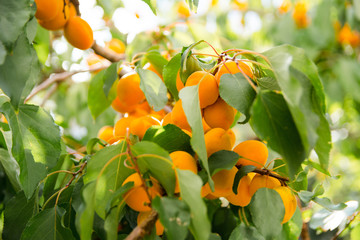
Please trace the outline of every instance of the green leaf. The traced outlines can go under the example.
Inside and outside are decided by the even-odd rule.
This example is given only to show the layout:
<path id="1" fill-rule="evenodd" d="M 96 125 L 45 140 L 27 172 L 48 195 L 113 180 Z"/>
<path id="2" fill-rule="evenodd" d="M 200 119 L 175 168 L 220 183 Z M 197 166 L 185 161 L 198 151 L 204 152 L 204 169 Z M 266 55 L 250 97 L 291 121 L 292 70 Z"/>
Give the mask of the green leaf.
<path id="1" fill-rule="evenodd" d="M 213 181 L 210 176 L 210 172 L 208 162 L 206 149 L 204 136 L 204 132 L 202 122 L 202 117 L 200 107 L 198 92 L 199 84 L 194 86 L 190 86 L 185 88 L 180 91 L 180 97 L 182 101 L 182 105 L 188 122 L 191 127 L 192 131 L 191 145 L 194 150 L 198 155 L 203 166 L 207 173 L 210 187 L 213 188 Z"/>
<path id="2" fill-rule="evenodd" d="M 168 60 L 163 57 L 158 50 L 150 49 L 152 50 L 147 51 L 144 57 L 155 69 L 158 73 L 162 75 L 164 66 L 168 64 Z"/>
<path id="3" fill-rule="evenodd" d="M 41 27 L 38 27 L 34 41 L 34 47 L 38 56 L 40 62 L 41 62 L 44 66 L 49 56 L 50 44 L 50 36 L 49 31 Z"/>
<path id="4" fill-rule="evenodd" d="M 188 170 L 184 170 L 176 169 L 178 177 L 180 189 L 180 196 L 190 208 L 191 216 L 190 230 L 196 240 L 208 239 L 210 235 L 211 229 L 210 221 L 208 219 L 206 206 L 204 202 L 201 197 L 201 193 L 202 181 L 200 177 L 196 175 L 192 172 Z"/>
<path id="5" fill-rule="evenodd" d="M 240 72 L 236 74 L 224 74 L 221 76 L 219 90 L 220 96 L 230 105 L 235 108 L 246 116 L 244 123 L 247 122 L 250 116 L 249 112 L 252 104 L 255 98 L 256 94 L 255 90 L 251 86 L 248 81 Z"/>
<path id="6" fill-rule="evenodd" d="M 177 74 L 178 74 L 180 68 L 181 60 L 181 53 L 178 53 L 164 66 L 163 71 L 163 76 L 164 82 L 166 86 L 169 90 L 172 95 L 176 101 L 179 99 L 178 92 L 176 85 Z"/>
<path id="7" fill-rule="evenodd" d="M 109 107 L 116 96 L 116 87 L 113 85 L 109 86 L 116 80 L 117 76 L 116 69 L 116 64 L 114 63 L 107 69 L 105 69 L 96 74 L 91 80 L 88 93 L 88 104 L 91 114 L 95 120 L 103 111 Z"/>
<path id="8" fill-rule="evenodd" d="M 226 208 L 222 207 L 216 210 L 212 219 L 212 232 L 218 233 L 221 237 L 220 239 L 229 239 L 230 236 L 233 230 L 236 228 L 237 224 L 237 220 L 233 212 L 230 208 Z"/>
<path id="9" fill-rule="evenodd" d="M 241 178 L 245 176 L 249 173 L 253 171 L 257 167 L 250 165 L 246 165 L 248 166 L 243 166 L 240 168 L 238 170 L 235 176 L 234 181 L 232 188 L 233 191 L 236 195 L 238 192 L 238 186 L 241 179 Z"/>
<path id="10" fill-rule="evenodd" d="M 324 193 L 324 189 L 322 185 L 323 184 L 320 184 L 316 186 L 312 192 L 303 190 L 298 193 L 299 198 L 305 203 L 308 203 L 316 197 L 317 197 L 323 194 Z"/>
<path id="11" fill-rule="evenodd" d="M 188 206 L 184 202 L 179 200 L 175 198 L 163 197 L 156 197 L 152 202 L 152 207 L 159 213 L 159 217 L 160 221 L 163 225 L 166 230 L 166 235 L 169 240 L 184 240 L 186 237 L 188 232 L 187 229 L 190 224 L 190 211 Z"/>
<path id="12" fill-rule="evenodd" d="M 103 219 L 105 219 L 107 206 L 109 200 L 112 199 L 113 194 L 116 190 L 120 188 L 123 181 L 134 172 L 123 164 L 126 158 L 124 154 L 126 150 L 126 144 L 123 140 L 121 143 L 107 147 L 102 149 L 92 156 L 88 162 L 87 169 L 87 173 L 84 177 L 84 183 L 88 184 L 92 182 L 95 182 L 94 192 L 93 192 L 95 200 L 95 209 L 97 214 Z"/>
<path id="13" fill-rule="evenodd" d="M 27 38 L 30 44 L 34 41 L 37 31 L 38 23 L 36 18 L 34 16 L 26 25 L 26 32 Z"/>
<path id="14" fill-rule="evenodd" d="M 199 2 L 199 0 L 187 0 L 187 1 L 189 5 L 191 10 L 195 12 L 196 12 Z"/>
<path id="15" fill-rule="evenodd" d="M 85 185 L 82 190 L 82 201 L 77 210 L 76 219 L 76 227 L 81 239 L 91 239 L 95 213 L 95 207 L 96 195 L 95 197 L 96 189 L 96 182 L 94 181 Z"/>
<path id="16" fill-rule="evenodd" d="M 282 222 L 285 212 L 284 206 L 281 198 L 279 194 L 275 190 L 271 189 L 263 188 L 259 188 L 254 195 L 249 206 L 253 222 L 258 231 L 263 235 L 265 239 L 275 239 L 281 233 L 282 229 Z"/>
<path id="17" fill-rule="evenodd" d="M 131 150 L 137 158 L 137 162 L 142 173 L 148 171 L 159 181 L 166 191 L 169 196 L 173 196 L 175 187 L 176 176 L 173 168 L 173 164 L 168 152 L 155 143 L 146 141 L 141 141 L 132 146 Z"/>
<path id="18" fill-rule="evenodd" d="M 6 203 L 4 214 L 4 227 L 2 235 L 3 239 L 13 240 L 19 240 L 22 233 L 30 218 L 35 214 L 37 205 L 35 198 L 35 194 L 28 200 L 23 191 L 19 192 L 12 198 Z"/>
<path id="19" fill-rule="evenodd" d="M 26 98 L 36 83 L 40 78 L 40 68 L 36 53 L 33 47 L 29 43 L 25 35 L 21 35 L 16 42 L 13 51 L 11 55 L 7 55 L 4 63 L 0 67 L 0 87 L 6 95 L 8 95 L 11 99 L 12 104 L 17 108 L 19 104 Z M 0 13 L 3 9 L 1 7 Z M 3 36 L 8 34 L 2 34 Z M 2 3 L 6 5 L 6 3 Z"/>
<path id="20" fill-rule="evenodd" d="M 331 211 L 340 210 L 344 209 L 346 206 L 346 204 L 342 203 L 337 204 L 333 204 L 330 199 L 325 197 L 323 198 L 314 197 L 316 198 L 312 199 L 315 202 L 325 208 Z"/>
<path id="21" fill-rule="evenodd" d="M 267 142 L 269 147 L 283 156 L 289 169 L 290 176 L 292 176 L 296 173 L 306 156 L 304 148 L 299 134 L 291 114 L 283 97 L 280 93 L 269 91 L 260 91 L 252 107 L 252 118 L 250 121 L 252 127 L 256 134 L 263 140 Z"/>
<path id="22" fill-rule="evenodd" d="M 201 40 L 197 42 L 192 44 L 189 46 L 183 49 L 181 56 L 180 75 L 180 77 L 182 81 L 184 84 L 185 85 L 187 79 L 193 72 L 202 70 L 198 61 L 192 57 L 191 58 L 192 50 L 192 49 L 196 47 L 198 45 L 204 42 L 204 40 Z"/>
<path id="23" fill-rule="evenodd" d="M 152 71 L 144 69 L 138 68 L 135 69 L 138 74 L 139 74 L 140 78 L 140 87 L 141 89 L 144 93 L 147 100 L 149 104 L 155 111 L 159 111 L 164 108 L 167 102 L 167 91 L 166 87 L 158 75 Z"/>
<path id="24" fill-rule="evenodd" d="M 210 173 L 211 177 L 212 176 L 218 172 L 225 169 L 228 170 L 233 169 L 231 168 L 235 165 L 239 158 L 239 156 L 236 152 L 224 150 L 219 150 L 221 151 L 216 152 L 209 157 L 208 161 Z"/>
<path id="25" fill-rule="evenodd" d="M 156 11 L 156 0 L 141 0 L 147 4 L 155 15 L 157 14 Z"/>
<path id="26" fill-rule="evenodd" d="M 303 222 L 302 219 L 301 212 L 298 207 L 296 210 L 291 220 L 284 224 L 283 223 L 283 227 L 282 232 L 279 238 L 279 239 L 284 240 L 298 240 L 300 236 L 302 229 Z"/>
<path id="27" fill-rule="evenodd" d="M 238 239 L 247 240 L 265 240 L 265 239 L 259 232 L 255 227 L 251 226 L 246 226 L 246 225 L 242 223 L 236 227 L 231 234 L 229 238 L 229 240 L 240 240 Z"/>
<path id="28" fill-rule="evenodd" d="M 0 42 L 2 42 L 6 45 L 8 45 L 16 41 L 16 40 L 23 30 L 23 28 L 27 21 L 29 20 L 31 12 L 31 5 L 30 1 L 26 0 L 9 1 L 5 0 L 0 0 L 0 31 L 7 34 L 0 34 Z"/>
<path id="29" fill-rule="evenodd" d="M 51 239 L 64 240 L 70 240 L 75 239 L 72 234 L 71 230 L 62 226 L 61 222 L 61 218 L 65 210 L 59 207 L 56 208 L 46 209 L 42 211 L 38 214 L 33 217 L 28 223 L 21 236 L 21 240 L 47 240 Z"/>
<path id="30" fill-rule="evenodd" d="M 2 65 L 4 63 L 6 55 L 7 55 L 7 51 L 6 51 L 5 47 L 1 41 L 0 42 L 0 65 Z"/>
<path id="31" fill-rule="evenodd" d="M 354 12 L 357 19 L 360 20 L 360 0 L 354 0 L 353 2 L 355 10 Z"/>
<path id="32" fill-rule="evenodd" d="M 7 150 L 0 148 L 0 165 L 3 167 L 6 174 L 12 186 L 17 193 L 21 188 L 20 182 L 19 179 L 19 173 L 20 171 L 18 163 L 16 161 L 10 154 Z"/>
<path id="33" fill-rule="evenodd" d="M 281 90 L 278 84 L 274 78 L 270 77 L 263 77 L 261 78 L 257 78 L 257 82 L 259 87 L 263 90 L 276 90 L 280 91 Z"/>
<path id="34" fill-rule="evenodd" d="M 193 151 L 190 144 L 190 136 L 185 133 L 178 127 L 172 124 L 168 124 L 164 126 L 153 126 L 147 130 L 144 136 L 143 141 L 149 141 L 153 142 L 157 144 L 161 147 L 169 152 L 178 151 L 185 151 L 190 153 L 194 152 Z"/>
<path id="35" fill-rule="evenodd" d="M 104 228 L 106 232 L 107 239 L 117 239 L 118 231 L 118 227 L 119 223 L 123 217 L 125 213 L 124 210 L 125 205 L 126 205 L 124 201 L 122 201 L 119 205 L 111 209 L 109 213 L 106 217 L 104 224 Z"/>

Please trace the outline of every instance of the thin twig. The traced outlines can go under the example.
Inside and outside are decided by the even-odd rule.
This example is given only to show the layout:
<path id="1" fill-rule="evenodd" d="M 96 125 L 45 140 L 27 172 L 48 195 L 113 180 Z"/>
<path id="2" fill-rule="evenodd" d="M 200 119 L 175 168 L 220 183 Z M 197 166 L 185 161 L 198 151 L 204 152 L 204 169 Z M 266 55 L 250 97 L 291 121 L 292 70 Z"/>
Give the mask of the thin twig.
<path id="1" fill-rule="evenodd" d="M 44 106 L 46 102 L 56 91 L 59 85 L 58 83 L 55 84 L 51 86 L 51 87 L 44 97 L 43 96 L 42 103 L 39 105 L 42 107 Z"/>
<path id="2" fill-rule="evenodd" d="M 283 182 L 285 182 L 289 181 L 289 178 L 285 177 L 283 177 L 274 173 L 267 169 L 263 169 L 257 168 L 252 171 L 252 172 L 257 173 L 263 175 L 265 175 L 270 176 L 279 180 Z M 240 165 L 239 166 L 235 166 L 239 169 L 243 166 Z"/>
<path id="3" fill-rule="evenodd" d="M 96 41 L 95 40 L 92 46 L 92 50 L 93 49 L 95 53 L 107 59 L 112 62 L 118 62 L 124 60 L 125 60 L 125 54 L 119 54 L 107 49 L 102 47 L 96 43 Z"/>
<path id="4" fill-rule="evenodd" d="M 138 240 L 143 239 L 146 235 L 150 234 L 153 229 L 158 218 L 158 214 L 156 211 L 152 210 L 152 211 L 146 219 L 139 224 L 141 225 L 139 225 L 133 229 L 131 233 L 127 236 L 125 240 Z"/>
<path id="5" fill-rule="evenodd" d="M 80 5 L 78 0 L 70 0 L 75 7 L 77 14 L 77 16 L 81 16 L 81 14 L 79 8 Z"/>
<path id="6" fill-rule="evenodd" d="M 304 222 L 303 223 L 302 228 L 301 235 L 300 235 L 302 240 L 310 240 L 309 230 L 308 227 L 308 223 Z"/>

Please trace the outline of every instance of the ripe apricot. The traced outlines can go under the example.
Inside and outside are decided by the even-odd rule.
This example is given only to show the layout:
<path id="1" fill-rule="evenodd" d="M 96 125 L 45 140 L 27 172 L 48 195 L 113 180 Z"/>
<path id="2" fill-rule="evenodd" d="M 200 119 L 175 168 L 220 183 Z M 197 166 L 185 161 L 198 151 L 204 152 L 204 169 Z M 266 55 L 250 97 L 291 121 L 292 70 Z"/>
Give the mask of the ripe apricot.
<path id="1" fill-rule="evenodd" d="M 160 122 L 156 119 L 149 115 L 147 115 L 142 117 L 134 119 L 131 123 L 130 126 L 130 131 L 133 135 L 137 135 L 141 140 L 143 138 L 148 128 L 149 128 L 154 125 L 160 125 Z"/>
<path id="2" fill-rule="evenodd" d="M 170 112 L 166 114 L 162 121 L 162 126 L 164 126 L 168 124 L 173 124 L 172 119 L 171 112 Z"/>
<path id="3" fill-rule="evenodd" d="M 134 182 L 134 186 L 129 191 L 124 194 L 124 199 L 127 205 L 134 210 L 137 211 L 141 212 L 150 211 L 151 209 L 149 206 L 151 200 L 149 198 L 147 194 L 143 185 L 143 183 L 139 174 L 138 173 L 134 173 L 127 178 L 126 178 L 122 185 L 124 185 L 129 182 Z M 161 191 L 160 187 L 157 182 L 154 180 L 151 182 L 153 183 L 152 187 L 148 187 L 148 191 L 151 197 L 152 198 L 153 198 L 158 195 L 160 195 Z"/>
<path id="4" fill-rule="evenodd" d="M 263 188 L 267 188 L 272 189 L 281 185 L 280 181 L 274 178 L 267 175 L 256 174 L 251 181 L 251 182 L 249 186 L 249 192 L 252 197 L 258 189 Z"/>
<path id="5" fill-rule="evenodd" d="M 253 74 L 250 67 L 245 63 L 241 61 L 238 61 L 237 63 L 233 61 L 228 61 L 221 65 L 220 67 L 215 75 L 216 80 L 218 85 L 220 85 L 220 79 L 223 74 L 235 74 L 243 71 L 248 77 L 253 78 Z"/>
<path id="6" fill-rule="evenodd" d="M 212 193 L 208 182 L 204 186 L 205 190 L 204 191 L 205 193 L 208 192 L 213 196 L 218 197 L 226 197 L 230 195 L 232 191 L 232 188 L 235 176 L 237 172 L 238 171 L 236 167 L 234 167 L 230 170 L 222 170 L 213 175 L 212 178 L 214 182 L 214 187 L 215 191 L 213 192 Z"/>
<path id="7" fill-rule="evenodd" d="M 275 187 L 274 190 L 278 192 L 283 202 L 285 208 L 285 212 L 284 217 L 282 223 L 283 224 L 289 221 L 292 217 L 296 210 L 297 204 L 296 198 L 290 189 L 290 188 L 283 186 L 278 186 L 280 187 Z"/>
<path id="8" fill-rule="evenodd" d="M 127 74 L 122 77 L 119 81 L 117 87 L 117 95 L 120 101 L 121 101 L 126 105 L 130 106 L 132 105 L 139 104 L 141 101 L 145 100 L 145 96 L 141 89 L 140 88 L 140 78 L 138 74 L 134 72 L 133 73 Z"/>
<path id="9" fill-rule="evenodd" d="M 113 101 L 111 105 L 113 108 L 115 110 L 121 113 L 128 113 L 134 111 L 136 109 L 137 105 L 126 105 L 122 102 L 120 100 L 117 96 Z"/>
<path id="10" fill-rule="evenodd" d="M 236 136 L 233 130 L 232 129 L 228 129 L 226 132 L 230 137 L 231 142 L 231 146 L 233 147 L 235 143 L 236 139 Z"/>
<path id="11" fill-rule="evenodd" d="M 242 177 L 239 183 L 237 190 L 237 194 L 236 194 L 233 192 L 231 192 L 229 196 L 226 197 L 228 201 L 234 205 L 238 206 L 242 206 L 242 207 L 246 206 L 250 203 L 252 195 L 250 195 L 249 190 L 249 186 L 251 182 L 251 177 L 247 175 L 243 177 Z"/>
<path id="12" fill-rule="evenodd" d="M 119 54 L 124 53 L 126 48 L 124 43 L 121 40 L 113 38 L 114 39 L 112 39 L 108 42 L 105 44 L 106 48 L 107 48 L 113 51 L 114 52 Z"/>
<path id="13" fill-rule="evenodd" d="M 202 118 L 202 122 L 204 133 L 207 133 L 210 129 L 211 131 L 211 128 L 207 123 L 204 118 Z"/>
<path id="14" fill-rule="evenodd" d="M 211 128 L 222 128 L 226 130 L 229 129 L 233 122 L 235 116 L 233 108 L 229 105 L 221 98 L 219 97 L 215 103 L 211 105 L 204 108 L 203 115 L 206 122 Z"/>
<path id="15" fill-rule="evenodd" d="M 144 220 L 148 218 L 151 213 L 151 211 L 146 211 L 148 212 L 141 212 L 138 214 L 137 221 L 137 225 L 140 225 Z M 157 219 L 157 221 L 155 223 L 156 235 L 160 236 L 161 235 L 162 235 L 164 231 L 164 227 L 161 223 L 159 219 Z"/>
<path id="16" fill-rule="evenodd" d="M 111 144 L 117 141 L 117 140 L 114 135 L 114 128 L 111 126 L 103 126 L 99 131 L 97 136 L 98 138 L 103 140 Z"/>
<path id="17" fill-rule="evenodd" d="M 243 142 L 242 142 L 236 146 L 233 150 L 234 152 L 238 153 L 240 157 L 237 163 L 237 165 L 241 165 L 245 166 L 248 165 L 252 165 L 257 167 L 260 168 L 264 167 L 265 164 L 267 160 L 268 154 L 268 150 L 265 144 L 260 141 L 254 140 L 248 140 Z"/>
<path id="18" fill-rule="evenodd" d="M 307 15 L 308 7 L 307 3 L 304 1 L 298 1 L 295 5 L 293 14 L 292 16 L 294 20 L 297 27 L 300 28 L 306 28 L 310 23 L 310 19 Z"/>
<path id="19" fill-rule="evenodd" d="M 196 174 L 197 174 L 197 167 L 196 160 L 188 153 L 184 151 L 175 151 L 169 154 L 173 162 L 174 166 L 174 168 L 176 168 L 184 170 L 189 170 Z M 175 172 L 176 174 L 176 180 L 175 193 L 181 192 L 180 191 L 180 189 L 178 181 L 177 172 Z"/>
<path id="20" fill-rule="evenodd" d="M 59 12 L 62 12 L 63 2 L 62 0 L 35 0 L 36 6 L 37 7 L 36 11 L 35 16 L 38 20 L 47 21 L 48 21 L 56 17 Z"/>
<path id="21" fill-rule="evenodd" d="M 187 18 L 191 15 L 190 10 L 186 3 L 182 1 L 178 3 L 177 7 L 177 11 L 180 18 Z"/>
<path id="22" fill-rule="evenodd" d="M 114 133 L 115 137 L 120 138 L 124 138 L 128 135 L 127 134 L 131 132 L 130 126 L 131 128 L 131 122 L 136 118 L 132 117 L 124 117 L 120 119 L 116 122 L 116 123 L 114 127 Z"/>
<path id="23" fill-rule="evenodd" d="M 219 91 L 218 86 L 216 82 L 215 77 L 211 74 L 207 72 L 203 71 L 196 71 L 189 76 L 186 82 L 185 86 L 193 86 L 199 84 L 199 94 L 200 108 L 204 108 L 214 103 L 217 99 L 219 95 Z"/>
<path id="24" fill-rule="evenodd" d="M 182 101 L 181 99 L 175 103 L 171 116 L 172 116 L 172 122 L 179 127 L 186 130 L 191 131 L 191 128 L 188 122 L 184 111 L 182 105 Z"/>
<path id="25" fill-rule="evenodd" d="M 74 17 L 70 17 L 66 24 L 64 28 L 64 35 L 68 42 L 73 46 L 82 50 L 85 50 L 91 47 L 93 43 L 93 32 L 91 28 L 88 23 L 84 20 L 77 16 L 72 16 Z"/>
<path id="26" fill-rule="evenodd" d="M 221 150 L 230 150 L 232 149 L 231 138 L 224 129 L 220 128 L 214 128 L 210 130 L 204 135 L 206 148 L 208 157 L 210 156 L 214 153 Z"/>
<path id="27" fill-rule="evenodd" d="M 76 11 L 75 6 L 71 3 L 70 2 L 66 4 L 64 8 L 64 12 L 62 11 L 58 12 L 58 14 L 52 19 L 47 21 L 43 20 L 39 20 L 39 24 L 44 28 L 48 30 L 53 30 L 53 31 L 62 29 L 71 17 L 77 16 L 76 15 Z"/>
<path id="28" fill-rule="evenodd" d="M 184 88 L 185 87 L 183 82 L 181 80 L 179 71 L 178 71 L 176 79 L 176 87 L 179 93 L 180 91 L 180 90 Z"/>

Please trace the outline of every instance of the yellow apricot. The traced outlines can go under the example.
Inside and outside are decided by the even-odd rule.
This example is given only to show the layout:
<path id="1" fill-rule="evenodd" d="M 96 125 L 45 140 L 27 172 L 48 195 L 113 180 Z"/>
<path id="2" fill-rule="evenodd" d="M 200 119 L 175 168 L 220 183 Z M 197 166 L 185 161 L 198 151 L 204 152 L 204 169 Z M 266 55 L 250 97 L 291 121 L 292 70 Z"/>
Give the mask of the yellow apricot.
<path id="1" fill-rule="evenodd" d="M 278 192 L 283 202 L 285 209 L 285 214 L 282 223 L 283 224 L 289 221 L 292 217 L 296 210 L 297 205 L 297 201 L 295 197 L 295 196 L 290 189 L 290 188 L 283 186 L 278 186 L 280 187 L 275 187 L 274 190 Z"/>
<path id="2" fill-rule="evenodd" d="M 146 211 L 148 212 L 141 212 L 138 214 L 137 221 L 137 225 L 140 225 L 144 220 L 148 218 L 151 213 L 151 211 Z M 164 227 L 161 223 L 159 219 L 157 219 L 157 221 L 155 223 L 156 235 L 160 236 L 161 235 L 162 235 L 164 231 Z"/>
<path id="3" fill-rule="evenodd" d="M 36 11 L 35 16 L 38 20 L 47 21 L 48 21 L 56 17 L 59 12 L 62 12 L 63 4 L 63 0 L 35 0 L 36 6 L 37 7 Z"/>
<path id="4" fill-rule="evenodd" d="M 180 128 L 183 129 L 187 129 L 185 130 L 191 131 L 191 128 L 188 122 L 184 111 L 182 105 L 182 101 L 181 99 L 175 103 L 171 116 L 172 116 L 172 122 Z"/>
<path id="5" fill-rule="evenodd" d="M 131 131 L 130 126 L 131 128 L 131 122 L 136 118 L 132 117 L 124 117 L 120 119 L 119 119 L 116 123 L 114 127 L 114 133 L 115 137 L 120 138 L 124 138 L 128 136 L 128 135 Z"/>
<path id="6" fill-rule="evenodd" d="M 124 185 L 129 182 L 134 182 L 134 186 L 129 191 L 124 194 L 124 199 L 127 205 L 134 210 L 137 211 L 141 212 L 150 211 L 151 209 L 149 206 L 151 200 L 150 200 L 148 195 L 147 194 L 143 185 L 143 183 L 139 174 L 138 173 L 134 173 L 127 178 L 126 178 L 122 185 Z M 156 196 L 160 196 L 161 191 L 160 187 L 157 182 L 154 180 L 151 182 L 153 183 L 152 187 L 148 187 L 148 191 L 152 199 Z"/>
<path id="7" fill-rule="evenodd" d="M 120 54 L 125 52 L 125 48 L 126 48 L 124 43 L 121 40 L 117 39 L 113 38 L 115 39 L 112 39 L 108 42 L 105 44 L 106 48 L 107 48 L 116 53 Z"/>
<path id="8" fill-rule="evenodd" d="M 233 147 L 235 143 L 236 139 L 236 136 L 233 130 L 232 129 L 228 129 L 226 132 L 230 137 L 231 142 L 231 146 Z"/>
<path id="9" fill-rule="evenodd" d="M 141 89 L 140 88 L 140 78 L 138 74 L 134 72 L 133 73 L 127 74 L 122 77 L 118 82 L 117 89 L 117 97 L 118 95 L 120 101 L 127 105 L 131 106 L 132 105 L 138 104 L 142 101 L 145 100 L 145 96 Z"/>
<path id="10" fill-rule="evenodd" d="M 199 96 L 200 108 L 204 108 L 214 103 L 218 99 L 219 93 L 218 85 L 217 84 L 214 75 L 204 71 L 196 71 L 189 76 L 186 82 L 185 86 L 193 86 L 199 84 Z"/>
<path id="11" fill-rule="evenodd" d="M 175 151 L 169 154 L 173 162 L 174 166 L 174 168 L 182 169 L 183 170 L 189 170 L 196 174 L 197 174 L 197 164 L 195 159 L 188 153 L 184 151 Z M 176 174 L 176 180 L 175 193 L 181 192 L 180 191 L 180 189 L 178 181 L 177 172 L 175 172 Z"/>
<path id="12" fill-rule="evenodd" d="M 147 115 L 142 117 L 134 119 L 131 123 L 130 126 L 130 131 L 133 135 L 137 135 L 141 140 L 143 138 L 148 128 L 149 128 L 154 125 L 160 125 L 160 122 L 149 115 Z"/>
<path id="13" fill-rule="evenodd" d="M 254 140 L 248 140 L 243 142 L 242 142 L 236 146 L 233 150 L 234 152 L 238 153 L 240 157 L 237 163 L 237 165 L 244 165 L 242 166 L 250 165 L 257 166 L 255 167 L 262 168 L 266 164 L 268 156 L 268 150 L 265 144 L 260 141 Z"/>
<path id="14" fill-rule="evenodd" d="M 298 1 L 295 5 L 292 17 L 293 17 L 294 20 L 297 27 L 300 28 L 305 28 L 309 25 L 311 21 L 309 17 L 307 15 L 308 8 L 308 4 L 304 1 Z"/>
<path id="15" fill-rule="evenodd" d="M 204 187 L 205 188 L 204 193 L 209 192 L 212 196 L 217 197 L 225 197 L 229 196 L 232 192 L 232 188 L 235 176 L 238 170 L 235 166 L 230 170 L 222 170 L 213 175 L 212 178 L 214 182 L 214 187 L 215 191 L 213 192 L 212 193 L 210 188 L 209 183 L 205 184 Z"/>
<path id="16" fill-rule="evenodd" d="M 164 126 L 168 124 L 173 124 L 172 119 L 171 112 L 167 113 L 163 119 L 162 124 L 162 126 Z"/>
<path id="17" fill-rule="evenodd" d="M 203 111 L 204 118 L 207 124 L 212 128 L 222 128 L 226 130 L 229 129 L 233 122 L 235 116 L 233 108 L 229 105 L 221 98 L 219 97 L 217 101 L 213 104 L 204 108 L 204 113 Z"/>
<path id="18" fill-rule="evenodd" d="M 228 61 L 223 64 L 220 67 L 215 75 L 216 80 L 218 85 L 220 85 L 220 79 L 223 74 L 235 74 L 240 72 L 241 73 L 242 72 L 248 76 L 248 77 L 253 78 L 253 74 L 250 68 L 247 64 L 242 61 L 238 61 L 237 63 L 233 61 Z"/>
<path id="19" fill-rule="evenodd" d="M 280 181 L 274 178 L 267 175 L 256 174 L 251 181 L 251 182 L 249 186 L 249 192 L 252 197 L 258 189 L 263 188 L 267 188 L 272 189 L 281 185 Z"/>
<path id="20" fill-rule="evenodd" d="M 250 195 L 249 190 L 249 186 L 251 182 L 251 177 L 247 175 L 243 177 L 242 177 L 239 183 L 237 190 L 237 194 L 236 194 L 233 192 L 231 192 L 229 196 L 226 197 L 228 201 L 234 205 L 238 206 L 242 206 L 242 207 L 246 206 L 250 203 L 252 195 Z"/>
<path id="21" fill-rule="evenodd" d="M 182 1 L 178 3 L 177 7 L 177 11 L 180 18 L 187 18 L 191 15 L 190 10 L 188 6 L 185 2 Z"/>
<path id="22" fill-rule="evenodd" d="M 204 118 L 202 118 L 202 122 L 204 133 L 207 133 L 210 129 L 211 131 L 211 128 L 207 123 Z"/>
<path id="23" fill-rule="evenodd" d="M 88 23 L 84 20 L 77 16 L 72 16 L 74 17 L 70 17 L 66 24 L 64 28 L 64 35 L 68 42 L 73 46 L 82 50 L 85 50 L 91 47 L 93 43 L 93 32 L 91 28 Z"/>
<path id="24" fill-rule="evenodd" d="M 64 12 L 62 11 L 58 12 L 58 14 L 52 19 L 47 21 L 43 20 L 39 20 L 39 24 L 44 28 L 48 30 L 53 30 L 53 31 L 62 29 L 71 17 L 77 16 L 76 15 L 76 11 L 75 6 L 71 3 L 70 2 L 66 4 L 64 8 Z"/>
<path id="25" fill-rule="evenodd" d="M 230 150 L 232 149 L 231 138 L 224 129 L 220 128 L 214 128 L 210 130 L 204 135 L 206 148 L 208 157 L 212 155 L 214 153 L 221 150 Z"/>
<path id="26" fill-rule="evenodd" d="M 117 141 L 117 140 L 114 135 L 114 128 L 111 126 L 103 126 L 99 131 L 97 136 L 98 138 L 103 140 L 111 144 Z"/>
<path id="27" fill-rule="evenodd" d="M 136 109 L 137 105 L 126 105 L 122 102 L 120 100 L 117 96 L 113 101 L 111 105 L 113 108 L 115 110 L 121 113 L 128 113 L 134 111 Z"/>
<path id="28" fill-rule="evenodd" d="M 147 115 L 151 113 L 151 108 L 148 103 L 147 101 L 143 101 L 142 103 L 134 105 L 137 107 L 133 111 L 129 112 L 129 116 L 136 117 L 141 117 Z"/>

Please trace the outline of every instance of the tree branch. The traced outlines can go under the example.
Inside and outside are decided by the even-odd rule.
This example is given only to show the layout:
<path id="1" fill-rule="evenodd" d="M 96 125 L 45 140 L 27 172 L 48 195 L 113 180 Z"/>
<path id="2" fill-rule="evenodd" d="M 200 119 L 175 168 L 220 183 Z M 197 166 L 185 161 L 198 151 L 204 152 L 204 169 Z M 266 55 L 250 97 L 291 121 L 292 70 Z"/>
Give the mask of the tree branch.
<path id="1" fill-rule="evenodd" d="M 154 210 L 152 210 L 152 211 L 147 218 L 143 221 L 136 227 L 133 230 L 126 238 L 125 240 L 138 240 L 143 239 L 144 236 L 150 234 L 153 229 L 158 218 L 158 213 Z"/>
<path id="2" fill-rule="evenodd" d="M 112 51 L 104 48 L 97 44 L 95 40 L 92 46 L 92 48 L 96 54 L 101 56 L 107 59 L 112 62 L 118 62 L 124 60 L 125 60 L 125 54 L 119 54 Z"/>
<path id="3" fill-rule="evenodd" d="M 79 9 L 79 5 L 80 5 L 78 0 L 70 0 L 75 7 L 77 14 L 77 16 L 81 16 L 80 10 Z"/>

